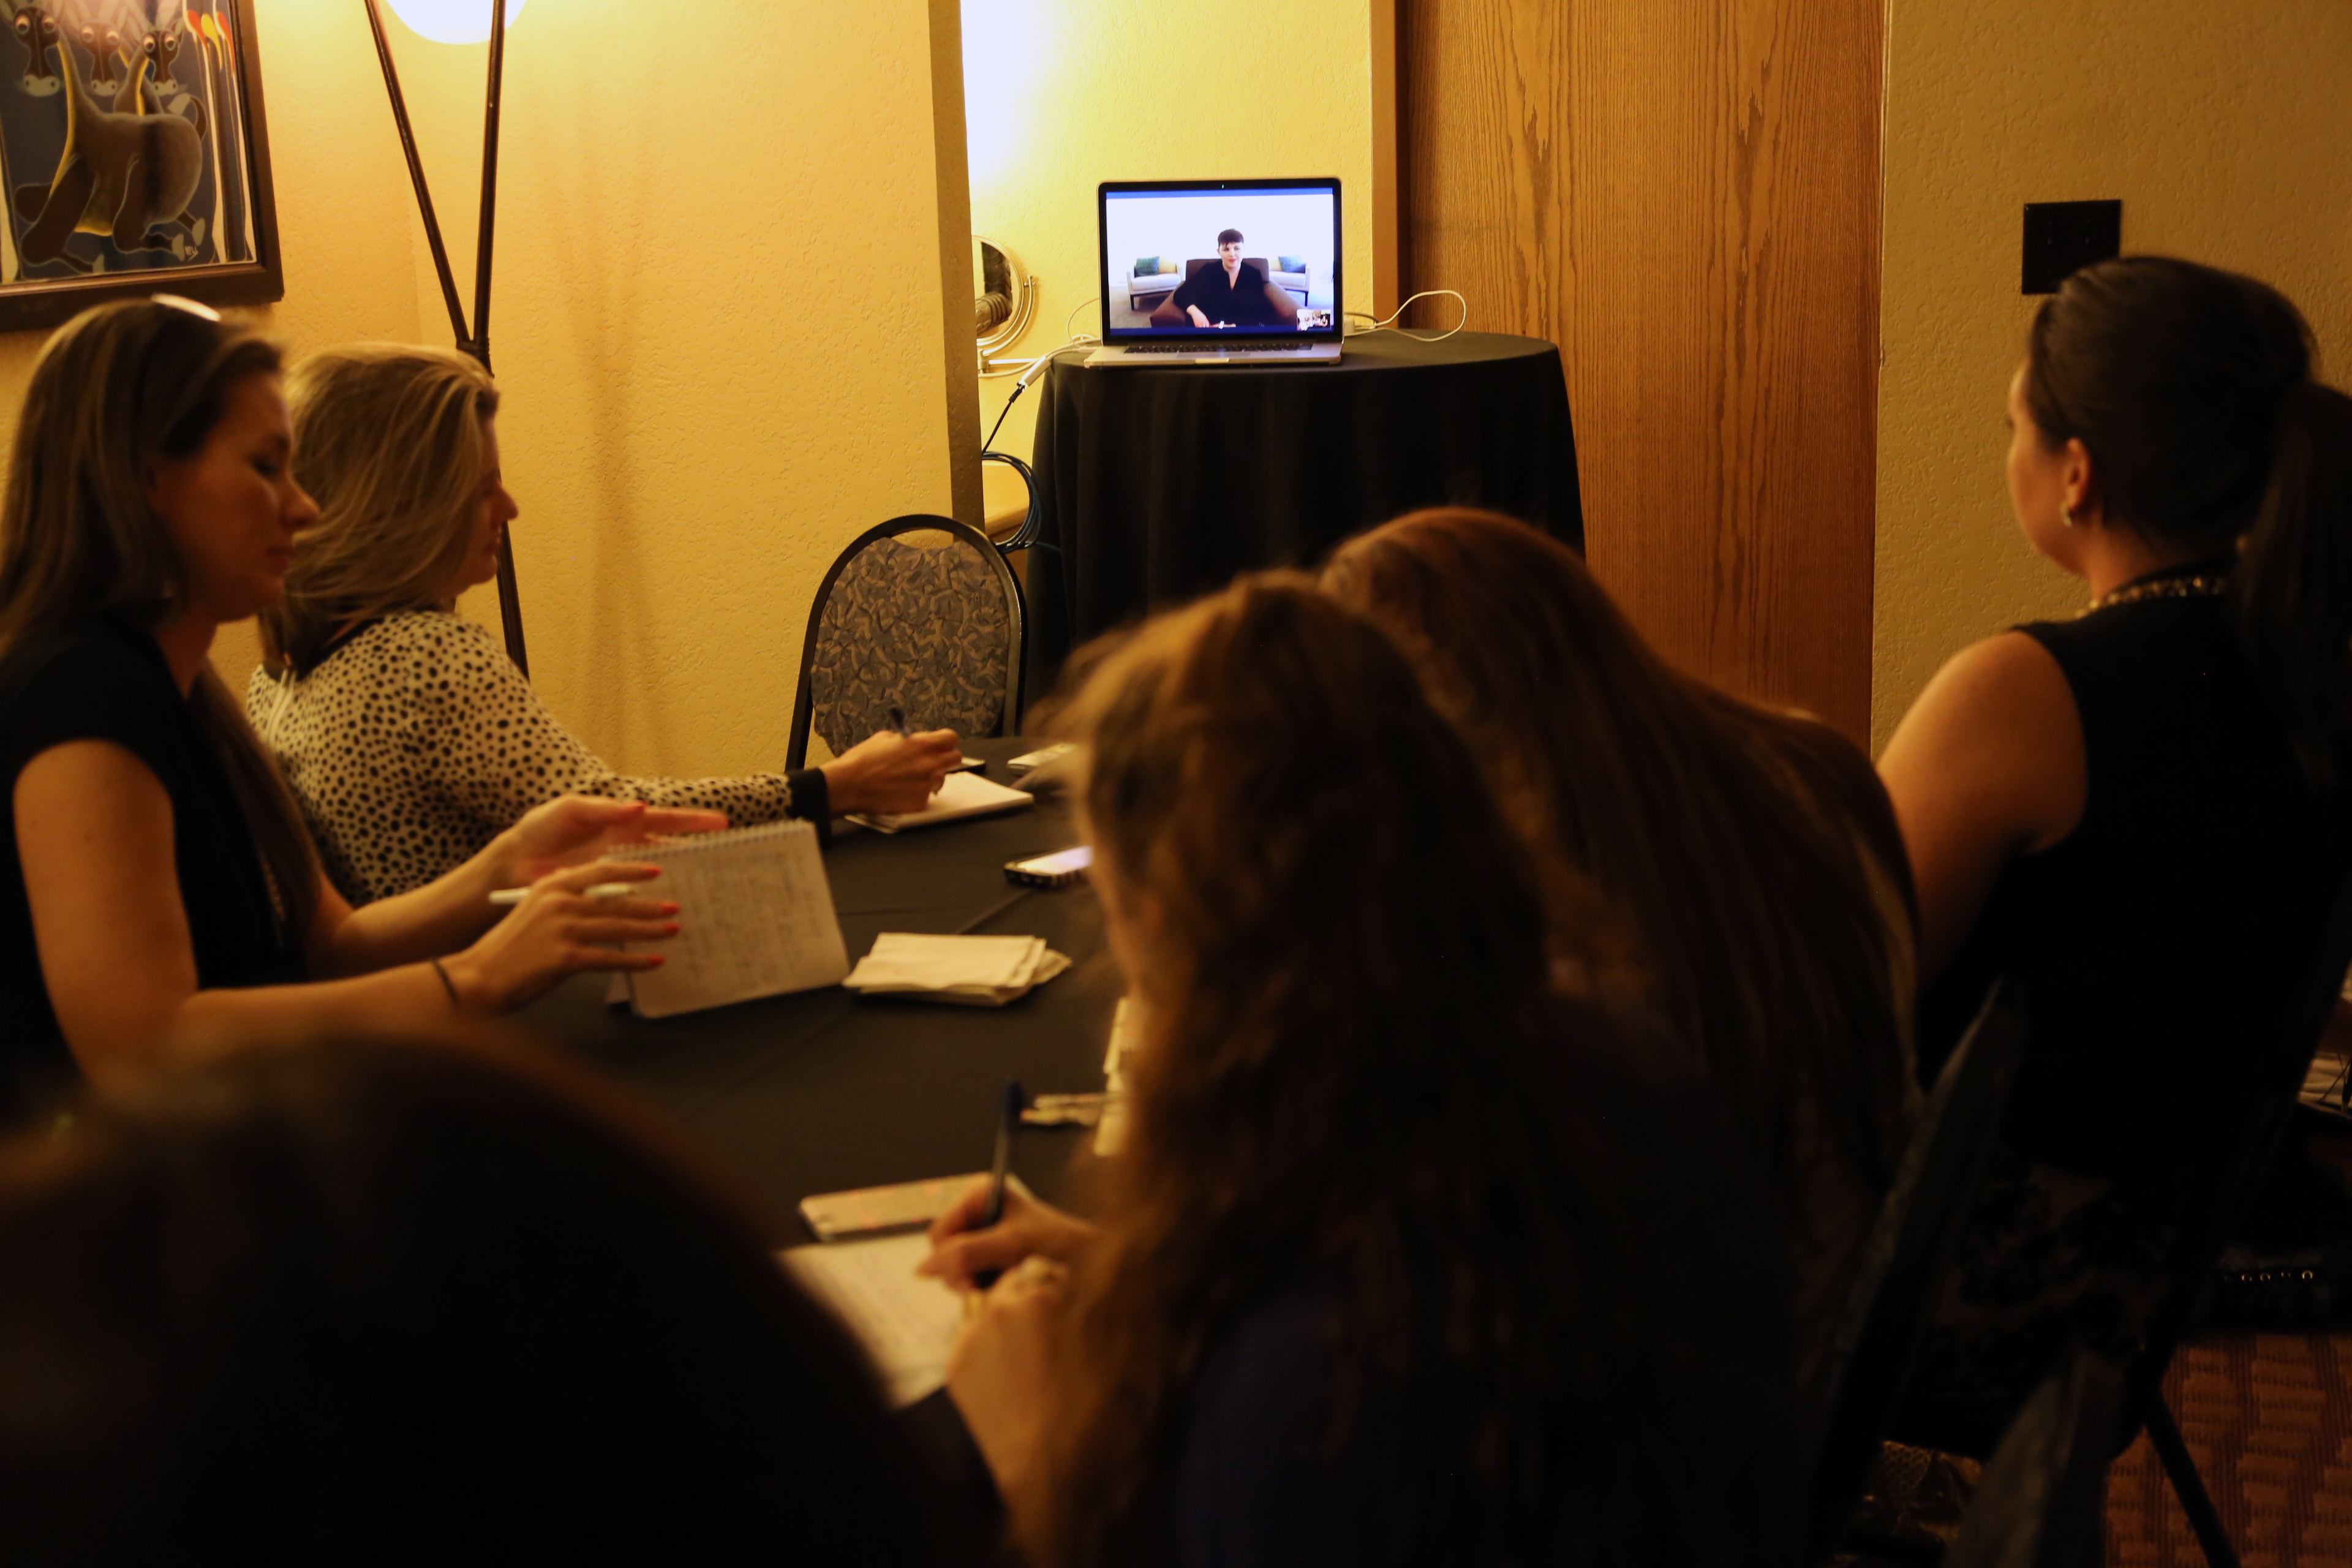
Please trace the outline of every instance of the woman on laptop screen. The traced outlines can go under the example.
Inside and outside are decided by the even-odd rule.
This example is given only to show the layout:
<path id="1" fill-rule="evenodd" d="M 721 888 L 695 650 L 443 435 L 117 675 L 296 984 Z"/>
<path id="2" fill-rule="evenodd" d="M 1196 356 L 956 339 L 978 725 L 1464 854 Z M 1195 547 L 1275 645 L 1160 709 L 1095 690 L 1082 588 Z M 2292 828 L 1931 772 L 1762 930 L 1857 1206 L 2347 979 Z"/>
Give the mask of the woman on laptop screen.
<path id="1" fill-rule="evenodd" d="M 1182 321 L 1201 330 L 1286 325 L 1275 301 L 1262 269 L 1242 258 L 1243 234 L 1236 228 L 1225 228 L 1217 237 L 1219 266 L 1201 268 L 1176 290 L 1171 301 Z M 1161 324 L 1156 312 L 1154 325 Z"/>

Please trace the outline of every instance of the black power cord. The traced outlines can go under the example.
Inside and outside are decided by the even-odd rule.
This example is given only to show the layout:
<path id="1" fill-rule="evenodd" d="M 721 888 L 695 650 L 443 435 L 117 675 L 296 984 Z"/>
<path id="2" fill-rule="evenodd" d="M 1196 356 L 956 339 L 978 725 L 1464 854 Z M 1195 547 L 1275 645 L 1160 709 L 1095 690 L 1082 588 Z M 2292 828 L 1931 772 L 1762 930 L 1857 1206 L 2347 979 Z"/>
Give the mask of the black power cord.
<path id="1" fill-rule="evenodd" d="M 1038 506 L 1033 470 L 1028 464 L 1012 454 L 983 450 L 982 461 L 1003 464 L 1013 469 L 1023 480 L 1028 496 L 1028 505 L 1026 514 L 1020 527 L 997 547 L 1001 553 L 1007 554 L 1035 546 L 1042 529 L 1042 519 Z"/>
<path id="2" fill-rule="evenodd" d="M 1066 344 L 1038 358 L 1019 378 L 983 443 L 981 458 L 983 463 L 992 461 L 1011 467 L 1023 479 L 1030 500 L 1023 525 L 1006 541 L 998 546 L 1002 554 L 1037 546 L 1042 525 L 1033 469 L 1018 457 L 993 451 L 993 442 L 1012 407 L 1056 357 L 1076 349 L 1090 350 L 1096 346 L 1091 341 Z"/>

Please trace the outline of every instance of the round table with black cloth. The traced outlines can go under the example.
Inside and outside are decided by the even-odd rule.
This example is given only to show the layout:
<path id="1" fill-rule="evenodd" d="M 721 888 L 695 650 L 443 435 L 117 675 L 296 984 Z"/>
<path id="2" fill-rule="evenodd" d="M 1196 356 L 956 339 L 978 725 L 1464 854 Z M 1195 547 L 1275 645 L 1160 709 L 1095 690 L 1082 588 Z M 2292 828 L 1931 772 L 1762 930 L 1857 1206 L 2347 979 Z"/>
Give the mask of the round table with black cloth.
<path id="1" fill-rule="evenodd" d="M 1045 378 L 1033 457 L 1042 533 L 1029 569 L 1028 699 L 1044 697 L 1072 647 L 1150 609 L 1213 591 L 1245 569 L 1311 565 L 1340 540 L 1419 507 L 1482 506 L 1519 517 L 1581 550 L 1583 532 L 1570 410 L 1559 350 L 1542 340 L 1466 331 L 1433 343 L 1385 331 L 1349 338 L 1338 363 L 1110 368 L 1058 359 Z"/>

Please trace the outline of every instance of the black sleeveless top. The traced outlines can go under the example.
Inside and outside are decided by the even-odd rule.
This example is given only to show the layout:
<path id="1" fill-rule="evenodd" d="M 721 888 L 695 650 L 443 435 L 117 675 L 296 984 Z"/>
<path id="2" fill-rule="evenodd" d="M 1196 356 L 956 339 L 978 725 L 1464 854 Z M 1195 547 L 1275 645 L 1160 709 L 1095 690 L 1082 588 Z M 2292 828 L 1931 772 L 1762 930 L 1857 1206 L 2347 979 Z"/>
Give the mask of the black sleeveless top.
<path id="1" fill-rule="evenodd" d="M 2259 1055 L 2308 985 L 2326 914 L 2352 861 L 2345 791 L 2313 789 L 2246 666 L 2226 598 L 2155 597 L 2110 606 L 2073 621 L 2020 626 L 2053 656 L 2069 683 L 2083 726 L 2088 789 L 2082 821 L 2061 844 L 2010 861 L 1961 950 L 1922 996 L 1917 1016 L 1920 1070 L 1932 1080 L 1996 977 L 2032 1026 L 2003 1136 L 2017 1152 L 2051 1164 L 2103 1176 L 2150 1172 L 2198 1151 L 2230 1116 Z"/>
<path id="2" fill-rule="evenodd" d="M 305 978 L 305 959 L 281 931 L 257 852 L 229 781 L 152 636 L 115 619 L 93 616 L 36 637 L 0 664 L 0 782 L 10 803 L 23 769 L 44 751 L 80 739 L 110 742 L 131 752 L 157 776 L 171 803 L 176 874 L 202 989 L 290 983 Z M 35 1115 L 79 1083 L 79 1076 L 51 1005 L 40 964 L 10 809 L 0 840 L 0 1129 Z"/>

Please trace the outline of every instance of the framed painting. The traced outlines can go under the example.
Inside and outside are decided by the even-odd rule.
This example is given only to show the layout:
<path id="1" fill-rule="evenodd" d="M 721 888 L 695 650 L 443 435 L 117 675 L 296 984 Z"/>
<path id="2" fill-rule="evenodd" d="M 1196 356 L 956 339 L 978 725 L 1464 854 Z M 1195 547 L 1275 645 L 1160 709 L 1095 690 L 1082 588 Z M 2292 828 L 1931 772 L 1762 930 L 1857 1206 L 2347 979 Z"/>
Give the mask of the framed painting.
<path id="1" fill-rule="evenodd" d="M 271 302 L 284 296 L 251 0 L 0 0 L 16 50 L 0 41 L 0 198 L 7 208 L 0 230 L 0 331 L 53 326 L 93 304 L 165 290 L 218 305 Z"/>

